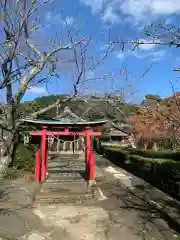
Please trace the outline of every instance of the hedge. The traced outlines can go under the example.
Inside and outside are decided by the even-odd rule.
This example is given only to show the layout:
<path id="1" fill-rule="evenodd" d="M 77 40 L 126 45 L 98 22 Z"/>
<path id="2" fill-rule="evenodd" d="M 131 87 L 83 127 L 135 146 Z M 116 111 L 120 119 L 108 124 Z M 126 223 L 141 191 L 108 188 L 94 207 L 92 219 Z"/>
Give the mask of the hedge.
<path id="1" fill-rule="evenodd" d="M 103 152 L 104 150 L 105 155 L 106 154 L 109 152 L 113 153 L 112 152 L 115 154 L 122 154 L 124 157 L 125 159 L 127 155 L 126 151 L 123 151 L 125 150 L 118 148 L 120 147 L 104 147 Z"/>
<path id="2" fill-rule="evenodd" d="M 131 163 L 135 164 L 135 166 L 134 167 L 140 170 L 141 169 L 147 169 L 147 168 L 155 174 L 158 175 L 163 178 L 172 179 L 180 179 L 180 162 L 175 161 L 171 159 L 163 158 L 151 158 L 145 157 L 138 155 L 132 154 L 134 155 L 129 154 L 129 151 L 127 151 L 123 150 L 118 147 L 106 147 L 108 148 L 104 148 L 104 152 L 107 157 L 111 158 L 111 161 L 118 165 L 122 164 L 125 160 L 129 159 Z"/>
<path id="3" fill-rule="evenodd" d="M 177 166 L 180 166 L 180 163 L 171 159 L 167 159 L 166 157 L 166 159 L 154 158 L 150 158 L 144 157 L 137 155 L 132 155 L 131 154 L 130 159 L 135 160 L 138 162 L 147 162 L 147 161 L 153 164 L 155 163 L 159 165 L 165 164 L 169 164 Z"/>
<path id="4" fill-rule="evenodd" d="M 142 156 L 143 157 L 156 158 L 165 159 L 169 159 L 177 161 L 180 161 L 180 152 L 176 152 L 162 151 L 157 152 L 149 150 L 145 151 L 136 149 L 135 148 L 131 148 L 125 147 L 127 148 L 122 148 L 121 149 L 125 151 L 129 153 L 129 154 Z M 120 148 L 120 147 L 110 147 L 117 150 L 118 149 L 120 149 Z"/>

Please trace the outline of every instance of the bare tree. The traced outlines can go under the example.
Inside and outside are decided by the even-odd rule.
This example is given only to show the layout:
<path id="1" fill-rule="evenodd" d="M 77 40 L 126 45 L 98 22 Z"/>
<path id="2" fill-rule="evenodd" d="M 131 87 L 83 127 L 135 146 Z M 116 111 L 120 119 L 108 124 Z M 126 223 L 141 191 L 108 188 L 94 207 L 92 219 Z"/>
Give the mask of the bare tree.
<path id="1" fill-rule="evenodd" d="M 54 107 L 62 101 L 68 101 L 74 97 L 78 97 L 78 87 L 84 80 L 82 76 L 88 70 L 87 63 L 87 53 L 91 38 L 81 36 L 80 33 L 73 34 L 72 28 L 67 30 L 65 37 L 55 35 L 55 38 L 48 42 L 45 48 L 38 47 L 38 44 L 33 42 L 32 34 L 36 33 L 39 27 L 36 19 L 38 11 L 42 11 L 43 7 L 51 1 L 47 0 L 39 1 L 31 1 L 25 0 L 21 1 L 11 0 L 2 0 L 0 4 L 3 14 L 1 26 L 2 29 L 0 43 L 0 68 L 1 72 L 0 77 L 0 91 L 3 91 L 5 98 L 5 103 L 1 105 L 1 115 L 0 120 L 1 136 L 1 140 L 3 143 L 3 150 L 1 153 L 1 161 L 8 163 L 13 161 L 11 157 L 16 145 L 18 132 L 21 124 L 21 119 L 17 119 L 17 112 L 20 104 L 27 90 L 33 86 L 43 81 L 47 81 L 50 77 L 54 76 L 58 77 L 58 67 L 62 65 L 66 62 L 75 61 L 78 71 L 73 86 L 74 92 L 71 97 L 60 99 L 52 105 L 33 113 L 28 117 L 35 118 L 40 114 Z M 73 56 L 72 59 L 68 58 L 67 60 L 61 59 L 62 53 L 69 51 L 71 56 Z M 109 51 L 109 49 L 100 60 L 95 63 L 97 65 L 105 58 Z M 42 76 L 45 72 L 45 77 Z"/>
<path id="2" fill-rule="evenodd" d="M 111 45 L 112 43 L 114 44 L 114 48 L 118 47 L 119 48 L 123 51 L 135 51 L 143 45 L 154 45 L 172 47 L 177 48 L 177 52 L 180 45 L 180 29 L 177 27 L 170 25 L 168 25 L 163 22 L 156 24 L 152 24 L 144 29 L 144 31 L 145 39 L 139 38 L 134 39 L 126 40 L 122 38 L 114 41 L 111 41 Z M 174 85 L 171 81 L 171 85 L 173 92 L 173 96 L 171 97 L 166 101 L 165 101 L 160 105 L 161 109 L 158 110 L 161 114 L 164 119 L 165 125 L 164 124 L 164 129 L 168 130 L 169 133 L 173 142 L 174 147 L 178 147 L 176 146 L 179 145 L 179 133 L 180 129 L 179 122 L 179 115 L 180 109 L 179 96 L 175 91 Z M 173 70 L 173 71 L 178 72 L 180 71 L 180 67 L 176 66 Z M 170 110 L 170 106 L 171 104 L 171 108 Z M 179 84 L 179 79 L 178 82 Z"/>
<path id="3" fill-rule="evenodd" d="M 144 29 L 144 35 L 147 39 L 143 39 L 139 37 L 135 38 L 137 39 L 132 39 L 128 40 L 121 38 L 117 40 L 109 42 L 112 44 L 115 44 L 116 47 L 120 47 L 123 51 L 127 49 L 130 50 L 135 51 L 135 50 L 143 45 L 153 45 L 166 46 L 179 48 L 180 46 L 180 30 L 179 28 L 172 25 L 168 25 L 163 22 L 156 24 L 152 24 Z M 176 71 L 180 71 L 180 67 L 177 67 L 172 70 Z"/>
<path id="4" fill-rule="evenodd" d="M 127 121 L 127 117 L 130 112 L 135 111 L 136 107 L 132 104 L 126 102 L 131 99 L 136 92 L 136 91 L 132 85 L 131 76 L 128 70 L 127 65 L 128 64 L 124 64 L 118 72 L 117 74 L 113 74 L 108 76 L 104 76 L 104 78 L 108 78 L 112 84 L 111 89 L 107 92 L 102 93 L 104 94 L 97 95 L 97 99 L 91 99 L 94 104 L 90 104 L 83 116 L 87 115 L 93 118 L 96 117 L 102 118 L 103 117 L 107 119 L 108 119 L 107 129 L 113 125 L 114 124 L 119 126 L 123 129 L 126 128 L 130 128 L 130 126 Z M 113 81 L 116 80 L 116 82 L 118 86 L 113 86 Z"/>

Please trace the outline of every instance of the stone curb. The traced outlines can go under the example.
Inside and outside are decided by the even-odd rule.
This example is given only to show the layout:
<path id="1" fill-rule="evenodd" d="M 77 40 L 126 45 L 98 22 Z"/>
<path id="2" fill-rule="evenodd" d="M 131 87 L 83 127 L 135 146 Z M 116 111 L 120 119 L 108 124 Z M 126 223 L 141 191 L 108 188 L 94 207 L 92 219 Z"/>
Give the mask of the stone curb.
<path id="1" fill-rule="evenodd" d="M 160 218 L 162 215 L 162 219 L 157 219 L 157 224 L 160 223 L 160 226 L 163 219 L 166 221 L 167 221 L 168 225 L 172 225 L 178 234 L 180 227 L 180 216 L 175 211 L 174 213 L 174 208 L 168 208 L 168 209 L 164 206 L 156 199 L 157 200 L 152 200 L 149 198 L 150 199 L 145 199 L 146 203 L 153 208 L 157 209 L 160 215 Z M 175 232 L 173 233 L 170 231 L 164 231 L 164 235 L 166 239 L 172 239 L 177 238 L 177 236 Z M 121 187 L 133 193 L 135 186 L 127 186 L 123 181 L 119 180 L 119 183 Z M 164 193 L 157 189 L 156 191 L 158 191 L 161 195 L 161 199 L 168 199 L 176 204 L 177 202 L 176 200 L 170 197 Z M 142 185 L 145 186 L 143 185 L 143 181 L 141 178 L 140 181 L 142 181 Z M 132 177 L 132 181 L 133 183 L 133 179 Z"/>
<path id="2" fill-rule="evenodd" d="M 137 187 L 140 187 L 148 189 L 149 186 L 150 188 L 149 192 L 152 193 L 149 197 L 147 193 L 145 196 L 145 200 L 150 206 L 154 207 L 162 213 L 175 225 L 177 229 L 180 229 L 180 202 L 179 202 L 175 199 L 171 197 L 167 194 L 157 188 L 146 182 L 142 179 L 137 177 L 118 166 L 114 165 L 111 161 L 102 156 L 99 157 L 103 158 L 111 163 L 111 166 L 115 166 L 114 167 L 122 172 L 123 173 L 121 174 L 126 176 L 126 178 L 123 177 L 118 179 L 121 187 L 128 190 L 133 193 Z M 169 201 L 172 204 L 168 205 L 163 205 L 163 204 L 165 200 Z M 177 207 L 175 209 L 174 205 L 175 206 Z M 175 211 L 178 210 L 179 212 Z"/>

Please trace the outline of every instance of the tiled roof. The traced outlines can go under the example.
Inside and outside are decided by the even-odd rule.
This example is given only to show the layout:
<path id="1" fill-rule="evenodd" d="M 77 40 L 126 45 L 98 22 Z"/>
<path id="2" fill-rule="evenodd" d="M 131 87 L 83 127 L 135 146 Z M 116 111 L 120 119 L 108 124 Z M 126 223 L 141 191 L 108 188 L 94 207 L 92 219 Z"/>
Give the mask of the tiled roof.
<path id="1" fill-rule="evenodd" d="M 69 107 L 65 107 L 63 112 L 59 115 L 53 118 L 53 120 L 57 120 L 56 121 L 58 120 L 65 123 L 68 122 L 85 122 L 85 120 L 81 118 L 72 112 Z"/>

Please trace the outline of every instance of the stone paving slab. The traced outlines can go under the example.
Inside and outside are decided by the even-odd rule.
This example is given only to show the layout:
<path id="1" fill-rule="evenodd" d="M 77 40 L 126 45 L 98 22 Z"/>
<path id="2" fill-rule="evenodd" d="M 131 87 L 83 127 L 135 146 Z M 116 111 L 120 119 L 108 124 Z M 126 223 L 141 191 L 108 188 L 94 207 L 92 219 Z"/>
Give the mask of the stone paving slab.
<path id="1" fill-rule="evenodd" d="M 144 180 L 137 177 L 130 173 L 125 170 L 115 166 L 115 168 L 118 169 L 117 172 L 112 173 L 116 179 L 118 179 L 119 184 L 123 187 L 127 188 L 131 191 L 137 192 L 136 193 L 136 195 L 142 198 L 150 204 L 154 206 L 158 209 L 168 214 L 169 218 L 170 217 L 176 221 L 180 228 L 180 202 L 170 196 L 157 188 L 144 181 Z"/>
<path id="2" fill-rule="evenodd" d="M 105 158 L 97 155 L 96 158 L 96 162 L 100 167 L 104 169 L 106 177 L 105 181 L 100 182 L 100 186 L 104 191 L 110 199 L 113 196 L 118 199 L 120 209 L 126 209 L 130 211 L 137 211 L 139 218 L 142 222 L 146 223 L 144 233 L 147 239 L 166 239 L 170 240 L 175 239 L 180 239 L 180 228 L 177 221 L 180 215 L 179 211 L 179 202 L 169 196 L 158 189 L 152 186 L 141 179 L 118 167 L 113 164 Z M 176 215 L 174 215 L 174 221 L 172 221 L 171 215 L 174 211 L 167 212 L 167 208 L 172 208 L 174 207 Z M 165 204 L 160 207 L 159 203 L 163 203 Z M 175 204 L 170 203 L 169 201 L 173 201 Z M 113 175 L 114 180 L 115 181 L 111 180 Z M 155 236 L 152 236 L 152 231 Z M 126 211 L 126 215 L 129 213 Z"/>
<path id="3" fill-rule="evenodd" d="M 37 214 L 41 218 L 45 219 L 47 225 L 54 225 L 59 229 L 50 234 L 53 240 L 63 239 L 70 240 L 97 240 L 95 239 L 102 240 L 118 240 L 126 238 L 129 240 L 138 240 L 142 239 L 139 232 L 136 227 L 130 229 L 129 226 L 122 223 L 116 223 L 111 219 L 108 211 L 101 207 L 97 206 L 79 206 L 69 205 L 67 206 L 63 204 L 57 205 L 52 205 L 48 207 L 38 206 L 37 207 L 39 211 Z M 122 222 L 122 216 L 121 219 Z"/>
<path id="4" fill-rule="evenodd" d="M 20 179 L 10 180 L 6 180 L 0 184 L 0 196 L 1 194 L 0 201 L 0 208 L 1 210 L 6 209 L 22 208 L 30 206 L 32 203 L 33 202 L 35 193 L 40 190 L 40 184 L 39 186 L 33 182 L 31 181 L 27 181 L 26 179 L 22 178 Z"/>

